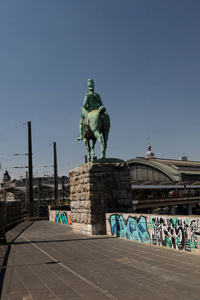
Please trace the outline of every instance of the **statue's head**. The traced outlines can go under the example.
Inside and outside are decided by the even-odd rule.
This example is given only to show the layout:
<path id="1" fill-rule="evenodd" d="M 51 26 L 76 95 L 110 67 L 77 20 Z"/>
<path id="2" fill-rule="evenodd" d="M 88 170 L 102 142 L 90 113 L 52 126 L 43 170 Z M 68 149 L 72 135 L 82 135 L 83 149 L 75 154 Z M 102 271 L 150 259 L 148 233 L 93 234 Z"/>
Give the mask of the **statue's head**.
<path id="1" fill-rule="evenodd" d="M 93 79 L 88 79 L 87 83 L 88 81 L 88 87 L 89 91 L 94 91 L 94 83 Z"/>

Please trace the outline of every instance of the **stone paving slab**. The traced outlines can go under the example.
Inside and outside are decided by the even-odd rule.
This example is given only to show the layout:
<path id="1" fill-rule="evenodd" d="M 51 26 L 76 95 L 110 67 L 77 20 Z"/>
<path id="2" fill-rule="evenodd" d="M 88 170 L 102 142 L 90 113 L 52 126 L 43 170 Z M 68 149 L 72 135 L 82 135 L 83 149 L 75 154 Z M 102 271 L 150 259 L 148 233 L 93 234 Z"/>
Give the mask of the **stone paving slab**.
<path id="1" fill-rule="evenodd" d="M 28 221 L 20 224 L 7 233 L 7 245 L 0 245 L 0 300 L 28 300 L 65 299 L 78 300 L 85 299 L 98 300 L 111 299 L 115 300 L 152 299 L 200 300 L 200 256 L 195 254 L 141 243 L 107 236 L 88 236 L 77 233 L 67 226 L 47 221 Z"/>

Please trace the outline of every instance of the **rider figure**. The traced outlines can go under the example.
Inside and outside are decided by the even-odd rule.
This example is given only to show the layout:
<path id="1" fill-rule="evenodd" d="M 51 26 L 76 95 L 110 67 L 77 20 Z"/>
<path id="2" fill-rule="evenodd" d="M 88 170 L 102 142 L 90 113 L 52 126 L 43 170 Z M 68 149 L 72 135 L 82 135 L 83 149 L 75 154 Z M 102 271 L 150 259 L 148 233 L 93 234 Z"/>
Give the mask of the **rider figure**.
<path id="1" fill-rule="evenodd" d="M 101 106 L 104 111 L 105 111 L 105 108 L 103 107 L 103 103 L 100 97 L 101 96 L 96 93 L 94 93 L 94 83 L 93 79 L 88 79 L 88 85 L 89 93 L 85 95 L 83 106 L 85 108 L 81 108 L 82 112 L 81 115 L 81 119 L 79 125 L 79 130 L 80 132 L 78 138 L 77 136 L 77 140 L 83 140 L 83 129 L 84 119 L 87 115 L 91 111 L 99 109 Z"/>

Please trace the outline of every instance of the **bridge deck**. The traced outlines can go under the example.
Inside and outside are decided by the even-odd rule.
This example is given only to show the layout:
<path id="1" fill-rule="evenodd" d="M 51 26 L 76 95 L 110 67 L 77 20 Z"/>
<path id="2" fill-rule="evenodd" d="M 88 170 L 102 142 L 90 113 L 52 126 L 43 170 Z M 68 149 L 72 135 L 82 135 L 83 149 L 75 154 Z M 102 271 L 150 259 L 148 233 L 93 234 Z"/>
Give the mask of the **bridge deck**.
<path id="1" fill-rule="evenodd" d="M 107 236 L 94 236 L 90 237 L 73 232 L 69 227 L 47 221 L 39 221 L 35 222 L 26 222 L 19 225 L 7 233 L 8 244 L 0 248 L 1 271 L 0 276 L 0 299 L 22 299 L 26 300 L 33 299 L 39 300 L 54 299 L 89 299 L 93 300 L 118 299 L 177 299 L 200 299 L 200 255 L 193 254 L 145 244 Z"/>

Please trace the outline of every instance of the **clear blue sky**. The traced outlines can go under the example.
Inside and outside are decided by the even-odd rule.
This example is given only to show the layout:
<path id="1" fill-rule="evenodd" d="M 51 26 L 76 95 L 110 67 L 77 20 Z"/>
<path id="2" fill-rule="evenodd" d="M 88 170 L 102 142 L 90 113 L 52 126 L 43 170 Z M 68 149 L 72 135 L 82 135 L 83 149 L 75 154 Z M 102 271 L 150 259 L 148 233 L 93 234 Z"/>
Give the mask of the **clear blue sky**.
<path id="1" fill-rule="evenodd" d="M 0 120 L 0 159 L 1 163 L 0 180 L 6 168 L 13 179 L 25 175 L 26 169 L 15 168 L 27 166 L 27 155 L 16 156 L 12 154 L 24 154 L 28 152 L 27 137 L 27 126 L 19 126 L 30 121 L 32 125 L 32 132 L 34 176 L 53 175 L 53 142 L 57 143 L 58 175 L 68 175 L 69 170 L 83 163 L 86 148 L 82 142 L 76 141 L 80 117 L 80 108 L 87 90 L 87 78 L 93 78 L 95 82 L 95 91 L 100 94 L 104 104 L 111 118 L 111 127 L 108 144 L 107 157 L 117 157 L 125 160 L 145 155 L 149 138 L 156 157 L 167 158 L 178 158 L 184 154 L 191 160 L 200 160 L 200 0 L 195 0 L 41 0 L 0 0 L 0 99 L 1 103 Z M 96 147 L 97 156 L 100 156 L 100 147 L 97 142 Z"/>

